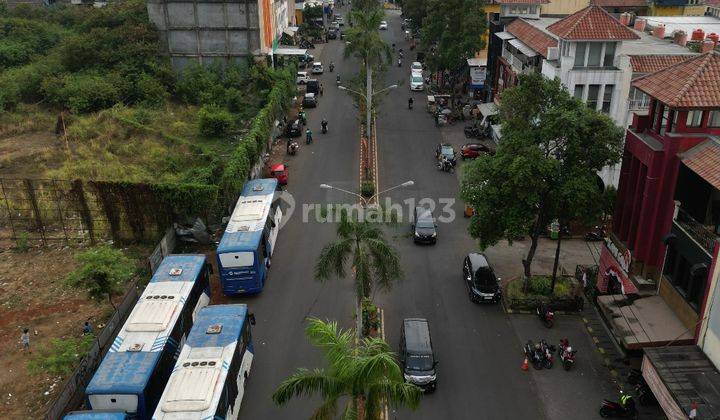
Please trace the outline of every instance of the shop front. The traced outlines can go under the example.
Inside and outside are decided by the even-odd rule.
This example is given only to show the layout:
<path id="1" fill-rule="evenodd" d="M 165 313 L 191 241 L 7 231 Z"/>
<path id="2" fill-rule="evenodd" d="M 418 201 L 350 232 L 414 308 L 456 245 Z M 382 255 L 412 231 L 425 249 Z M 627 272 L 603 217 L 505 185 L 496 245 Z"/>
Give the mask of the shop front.
<path id="1" fill-rule="evenodd" d="M 626 295 L 638 293 L 638 289 L 630 278 L 630 269 L 632 261 L 632 255 L 630 250 L 621 245 L 619 246 L 613 241 L 612 236 L 608 236 L 605 240 L 604 245 L 601 250 L 600 261 L 596 286 L 599 292 L 603 294 L 619 294 Z"/>

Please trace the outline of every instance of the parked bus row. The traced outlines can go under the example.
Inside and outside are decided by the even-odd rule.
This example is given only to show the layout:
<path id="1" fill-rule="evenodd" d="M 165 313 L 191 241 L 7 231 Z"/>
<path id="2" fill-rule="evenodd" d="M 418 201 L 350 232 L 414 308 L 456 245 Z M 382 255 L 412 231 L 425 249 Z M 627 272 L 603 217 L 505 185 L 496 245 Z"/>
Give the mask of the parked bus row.
<path id="1" fill-rule="evenodd" d="M 183 254 L 166 256 L 152 277 L 85 390 L 85 404 L 88 410 L 69 413 L 65 420 L 176 419 L 237 419 L 254 353 L 250 329 L 255 320 L 245 304 L 210 305 L 210 267 L 204 255 Z M 228 295 L 260 292 L 264 285 L 283 213 L 274 197 L 277 184 L 276 179 L 260 179 L 247 182 L 235 207 L 217 251 L 217 260 L 222 291 Z"/>

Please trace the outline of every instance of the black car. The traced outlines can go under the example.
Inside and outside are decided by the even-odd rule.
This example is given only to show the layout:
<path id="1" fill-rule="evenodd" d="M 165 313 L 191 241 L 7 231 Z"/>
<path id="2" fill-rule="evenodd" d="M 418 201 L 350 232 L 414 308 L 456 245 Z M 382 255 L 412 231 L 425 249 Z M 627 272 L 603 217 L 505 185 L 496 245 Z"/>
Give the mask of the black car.
<path id="1" fill-rule="evenodd" d="M 316 97 L 319 93 L 319 81 L 316 79 L 311 79 L 306 82 L 306 93 L 313 93 Z"/>
<path id="2" fill-rule="evenodd" d="M 416 207 L 414 211 L 414 215 L 412 227 L 413 239 L 415 243 L 420 243 L 435 244 L 437 240 L 437 228 L 431 211 L 424 207 Z"/>
<path id="3" fill-rule="evenodd" d="M 330 28 L 327 35 L 328 39 L 337 39 L 338 37 L 338 33 L 339 31 L 334 28 Z"/>
<path id="4" fill-rule="evenodd" d="M 302 124 L 300 120 L 301 119 L 295 119 L 291 121 L 290 121 L 286 127 L 285 128 L 285 135 L 288 137 L 300 137 L 302 133 Z"/>
<path id="5" fill-rule="evenodd" d="M 501 300 L 502 294 L 500 286 L 500 279 L 496 277 L 492 268 L 489 264 L 485 255 L 481 253 L 470 253 L 465 259 L 463 265 L 463 275 L 464 281 L 468 289 L 469 297 L 472 302 L 491 302 L 495 303 Z"/>
<path id="6" fill-rule="evenodd" d="M 440 160 L 441 156 L 445 156 L 449 160 L 452 165 L 456 165 L 456 152 L 452 145 L 445 143 L 440 143 L 436 145 L 435 151 L 436 159 Z"/>
<path id="7" fill-rule="evenodd" d="M 314 93 L 306 93 L 302 101 L 302 106 L 305 108 L 313 108 L 317 107 L 317 99 Z"/>
<path id="8" fill-rule="evenodd" d="M 437 376 L 436 367 L 438 363 L 433 350 L 428 320 L 420 318 L 409 318 L 403 320 L 403 324 L 401 334 L 399 354 L 400 360 L 403 366 L 403 374 L 405 381 L 414 384 L 422 389 L 426 392 L 431 392 L 435 391 L 437 382 Z"/>

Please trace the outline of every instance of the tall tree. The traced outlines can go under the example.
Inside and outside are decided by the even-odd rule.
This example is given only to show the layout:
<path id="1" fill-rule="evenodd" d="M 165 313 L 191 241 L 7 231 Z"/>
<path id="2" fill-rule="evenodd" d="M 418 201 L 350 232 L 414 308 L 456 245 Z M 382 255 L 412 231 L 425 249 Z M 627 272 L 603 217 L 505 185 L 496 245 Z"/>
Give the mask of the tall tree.
<path id="1" fill-rule="evenodd" d="M 603 192 L 599 186 L 597 172 L 606 165 L 613 164 L 619 160 L 622 131 L 606 116 L 588 108 L 581 102 L 570 96 L 558 80 L 550 80 L 539 74 L 521 76 L 519 85 L 503 92 L 500 114 L 503 136 L 495 156 L 482 158 L 467 166 L 462 180 L 461 195 L 465 201 L 476 209 L 470 228 L 471 235 L 479 239 L 480 248 L 486 248 L 505 238 L 511 242 L 518 237 L 530 235 L 530 246 L 523 262 L 525 278 L 531 278 L 531 266 L 541 233 L 554 218 L 566 223 L 571 220 L 587 219 L 597 214 L 598 205 L 594 204 L 602 199 Z"/>
<path id="2" fill-rule="evenodd" d="M 311 343 L 321 349 L 324 354 L 328 368 L 311 370 L 302 368 L 284 381 L 272 395 L 274 403 L 282 406 L 294 397 L 319 394 L 324 402 L 313 412 L 312 419 L 321 420 L 334 418 L 341 398 L 349 397 L 343 413 L 343 419 L 372 420 L 381 418 L 381 412 L 384 402 L 393 406 L 406 406 L 414 410 L 418 405 L 422 394 L 420 389 L 414 385 L 404 382 L 402 372 L 387 344 L 379 338 L 366 338 L 358 343 L 354 338 L 352 331 L 339 329 L 335 322 L 324 322 L 318 319 L 310 319 L 306 330 L 306 334 Z"/>
<path id="3" fill-rule="evenodd" d="M 383 11 L 376 3 L 363 8 L 357 8 L 351 12 L 351 20 L 354 26 L 346 30 L 346 39 L 348 43 L 345 49 L 345 56 L 354 56 L 362 61 L 365 67 L 366 83 L 366 98 L 372 98 L 373 75 L 373 71 L 377 70 L 392 58 L 392 53 L 390 48 L 380 35 L 379 30 L 379 26 L 384 17 Z M 366 132 L 371 133 L 370 121 L 366 121 Z"/>
<path id="4" fill-rule="evenodd" d="M 90 297 L 97 300 L 106 298 L 115 310 L 111 295 L 119 293 L 123 290 L 125 283 L 131 279 L 135 272 L 134 264 L 121 250 L 103 245 L 86 250 L 75 255 L 75 260 L 80 263 L 80 267 L 68 274 L 66 278 L 67 284 L 73 287 L 85 289 Z"/>
<path id="5" fill-rule="evenodd" d="M 399 261 L 399 255 L 386 241 L 377 223 L 372 223 L 367 220 L 359 221 L 351 218 L 346 212 L 342 212 L 337 231 L 338 240 L 323 247 L 315 267 L 315 277 L 321 281 L 326 281 L 334 275 L 340 278 L 345 278 L 347 274 L 346 268 L 349 260 L 354 274 L 357 303 L 357 333 L 362 334 L 362 302 L 364 298 L 369 298 L 374 288 L 389 289 L 395 281 L 402 277 L 402 272 Z"/>
<path id="6" fill-rule="evenodd" d="M 487 31 L 486 18 L 483 8 L 485 0 L 424 0 L 426 4 L 425 9 L 427 14 L 422 21 L 422 28 L 421 32 L 423 44 L 429 49 L 427 59 L 429 68 L 434 71 L 447 70 L 456 70 L 465 65 L 467 59 L 474 57 L 476 53 L 483 49 L 485 45 L 484 37 Z M 413 11 L 423 9 L 413 7 Z M 420 22 L 413 22 L 414 26 Z"/>

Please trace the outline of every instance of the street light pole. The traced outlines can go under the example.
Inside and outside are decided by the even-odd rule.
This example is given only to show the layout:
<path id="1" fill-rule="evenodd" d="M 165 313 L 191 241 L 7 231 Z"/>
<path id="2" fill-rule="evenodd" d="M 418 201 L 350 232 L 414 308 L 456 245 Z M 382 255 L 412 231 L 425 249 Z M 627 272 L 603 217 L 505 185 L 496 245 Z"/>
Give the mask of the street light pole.
<path id="1" fill-rule="evenodd" d="M 367 207 L 367 203 L 374 198 L 378 197 L 379 195 L 390 191 L 399 188 L 403 188 L 410 187 L 414 185 L 414 180 L 410 180 L 400 184 L 384 190 L 378 192 L 369 198 L 367 199 L 360 194 L 337 187 L 327 184 L 321 184 L 319 188 L 326 189 L 337 190 L 359 198 L 363 206 Z"/>
<path id="2" fill-rule="evenodd" d="M 352 93 L 356 94 L 365 99 L 366 103 L 366 134 L 369 139 L 370 137 L 371 109 L 372 96 L 388 90 L 397 88 L 398 86 L 396 83 L 373 93 L 372 88 L 370 73 L 368 71 L 367 84 L 367 89 L 366 94 L 350 89 L 344 86 L 338 86 L 339 89 L 348 91 Z"/>

